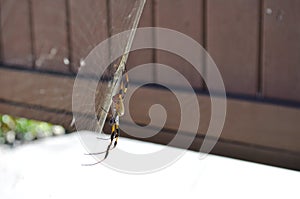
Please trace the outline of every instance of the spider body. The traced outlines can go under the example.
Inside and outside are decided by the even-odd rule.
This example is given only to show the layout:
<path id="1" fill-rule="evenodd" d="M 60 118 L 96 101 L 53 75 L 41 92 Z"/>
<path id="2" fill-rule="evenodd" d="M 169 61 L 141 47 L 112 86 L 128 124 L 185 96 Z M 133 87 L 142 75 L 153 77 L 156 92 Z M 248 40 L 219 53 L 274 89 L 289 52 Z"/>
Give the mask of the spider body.
<path id="1" fill-rule="evenodd" d="M 123 81 L 123 79 L 120 81 L 119 92 L 112 97 L 111 113 L 111 117 L 109 121 L 111 126 L 111 131 L 110 138 L 110 142 L 107 147 L 106 151 L 94 153 L 89 153 L 86 155 L 97 155 L 106 153 L 103 159 L 95 163 L 91 164 L 83 164 L 83 166 L 90 166 L 98 164 L 105 160 L 108 157 L 109 151 L 115 148 L 118 142 L 118 139 L 120 135 L 120 130 L 119 125 L 120 127 L 119 121 L 121 116 L 123 116 L 125 112 L 124 103 L 124 98 L 127 91 L 129 80 L 127 73 L 125 72 L 124 77 L 125 75 L 125 81 Z M 103 140 L 107 140 L 108 139 L 98 138 Z"/>

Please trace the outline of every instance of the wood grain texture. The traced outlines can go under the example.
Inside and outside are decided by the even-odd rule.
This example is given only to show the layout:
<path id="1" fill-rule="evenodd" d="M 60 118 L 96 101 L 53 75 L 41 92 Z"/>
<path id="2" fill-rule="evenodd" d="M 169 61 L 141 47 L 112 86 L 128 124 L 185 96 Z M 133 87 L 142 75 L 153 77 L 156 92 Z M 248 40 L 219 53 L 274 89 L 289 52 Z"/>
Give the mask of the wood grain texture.
<path id="1" fill-rule="evenodd" d="M 288 100 L 300 101 L 300 58 L 299 54 L 300 50 L 300 14 L 299 10 L 300 6 L 300 2 L 296 0 L 289 0 L 285 1 L 275 0 L 266 0 L 264 6 L 264 12 L 263 47 L 264 45 L 263 52 L 263 94 L 265 97 L 285 99 Z M 267 9 L 271 12 L 267 15 Z"/>
<path id="2" fill-rule="evenodd" d="M 1 0 L 1 19 L 2 43 L 3 63 L 8 64 L 14 65 L 18 65 L 23 67 L 30 68 L 32 67 L 32 58 L 33 60 L 31 49 L 32 48 L 30 28 L 30 15 L 29 4 L 28 0 Z"/>
<path id="3" fill-rule="evenodd" d="M 67 27 L 66 4 L 66 0 L 31 0 L 32 4 L 33 21 L 34 43 L 34 50 L 36 58 L 35 63 L 35 67 L 40 70 L 49 70 L 58 72 L 62 72 L 69 73 L 69 65 L 64 63 L 65 58 L 67 61 L 69 58 L 67 32 Z"/>
<path id="4" fill-rule="evenodd" d="M 92 49 L 104 40 L 108 38 L 106 0 L 91 0 L 87 1 L 83 0 L 69 0 L 71 35 L 70 34 L 71 39 L 72 53 L 71 51 L 72 65 L 73 72 L 77 72 L 80 65 Z"/>
<path id="5" fill-rule="evenodd" d="M 158 0 L 156 7 L 156 13 L 155 26 L 172 29 L 180 32 L 185 34 L 189 36 L 198 42 L 203 45 L 203 0 L 179 0 L 175 1 L 171 0 Z M 169 52 L 158 50 L 157 49 L 156 54 L 158 63 L 165 64 L 177 70 L 189 80 L 190 84 L 196 89 L 202 88 L 202 79 L 198 72 L 194 69 L 192 65 L 182 58 Z M 170 77 L 170 75 L 161 71 L 157 68 L 157 83 L 182 87 L 182 83 L 177 81 L 176 77 Z M 200 54 L 199 56 L 199 61 L 201 61 Z"/>
<path id="6" fill-rule="evenodd" d="M 259 47 L 259 8 L 260 0 L 207 0 L 207 49 L 220 70 L 227 92 L 234 93 L 245 94 L 254 96 L 257 92 L 259 53 L 258 51 Z M 206 73 L 210 72 L 209 67 Z"/>

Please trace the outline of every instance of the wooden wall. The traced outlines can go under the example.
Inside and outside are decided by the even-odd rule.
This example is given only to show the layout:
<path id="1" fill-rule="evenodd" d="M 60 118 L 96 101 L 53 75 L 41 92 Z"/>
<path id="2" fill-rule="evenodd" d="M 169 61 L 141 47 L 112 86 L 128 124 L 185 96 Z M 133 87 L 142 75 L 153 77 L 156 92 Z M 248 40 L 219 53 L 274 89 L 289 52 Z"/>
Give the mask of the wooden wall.
<path id="1" fill-rule="evenodd" d="M 299 2 L 295 0 L 280 1 L 272 0 L 175 0 L 147 0 L 139 27 L 148 27 L 155 26 L 173 29 L 186 34 L 196 40 L 206 48 L 216 63 L 222 75 L 228 93 L 240 94 L 249 96 L 280 99 L 300 102 L 299 63 L 299 26 L 295 25 L 299 20 Z M 12 65 L 44 71 L 53 71 L 66 74 L 75 74 L 80 64 L 80 60 L 84 58 L 93 47 L 108 37 L 107 23 L 108 19 L 106 0 L 89 0 L 88 3 L 82 0 L 59 0 L 55 1 L 45 0 L 1 0 L 1 60 L 4 65 Z M 130 53 L 128 68 L 145 63 L 157 62 L 172 66 L 186 76 L 196 88 L 203 88 L 200 77 L 196 76 L 191 66 L 182 58 L 167 52 L 148 50 Z M 146 77 L 155 80 L 160 83 L 167 83 L 172 85 L 181 84 L 153 68 Z M 116 17 L 111 16 L 111 26 L 116 27 L 122 20 L 117 20 L 118 12 Z M 120 4 L 111 2 L 112 10 L 117 10 Z"/>
<path id="2" fill-rule="evenodd" d="M 300 128 L 298 123 L 300 102 L 300 4 L 298 0 L 153 0 L 147 0 L 140 22 L 139 27 L 148 27 L 155 26 L 173 29 L 188 35 L 204 46 L 216 63 L 222 75 L 229 96 L 227 117 L 223 133 L 213 153 L 300 170 Z M 1 60 L 0 73 L 0 113 L 6 113 L 59 123 L 68 128 L 72 117 L 72 87 L 76 73 L 82 61 L 92 49 L 114 31 L 119 33 L 122 19 L 118 19 L 118 11 L 122 10 L 118 1 L 94 0 L 0 0 L 0 56 Z M 187 61 L 173 54 L 152 49 L 146 49 L 130 53 L 127 65 L 129 70 L 137 65 L 156 62 L 170 65 L 186 76 L 197 90 L 206 91 L 205 85 L 200 76 L 196 75 Z M 174 85 L 180 87 L 180 83 L 155 67 L 149 67 L 149 74 L 142 74 L 131 81 L 151 80 L 158 83 Z M 144 104 L 151 102 L 137 100 L 135 114 L 141 124 L 146 124 L 149 120 L 142 111 Z M 198 95 L 204 110 L 203 118 L 210 118 L 210 107 L 208 95 Z M 144 95 L 161 96 L 162 100 L 169 100 L 166 94 L 160 90 L 149 88 L 144 90 Z M 208 121 L 204 120 L 203 128 L 197 134 L 197 138 L 191 149 L 198 150 Z M 171 119 L 165 129 L 176 130 L 175 119 Z M 164 143 L 168 140 L 155 137 L 149 141 Z M 155 42 L 155 33 L 153 33 L 153 42 Z M 110 30 L 110 26 L 117 28 Z"/>

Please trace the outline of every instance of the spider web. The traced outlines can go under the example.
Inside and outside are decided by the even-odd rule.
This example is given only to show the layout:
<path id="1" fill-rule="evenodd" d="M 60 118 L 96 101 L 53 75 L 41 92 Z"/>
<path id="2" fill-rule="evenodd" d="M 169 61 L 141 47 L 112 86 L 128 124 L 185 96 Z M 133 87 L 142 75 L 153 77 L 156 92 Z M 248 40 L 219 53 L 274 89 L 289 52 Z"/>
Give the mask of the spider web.
<path id="1" fill-rule="evenodd" d="M 24 102 L 31 109 L 30 113 L 16 112 L 16 116 L 22 116 L 35 119 L 39 119 L 61 124 L 68 127 L 75 112 L 76 119 L 81 119 L 79 126 L 81 130 L 101 131 L 107 115 L 107 111 L 111 105 L 111 97 L 118 86 L 114 82 L 121 78 L 129 54 L 124 54 L 117 59 L 111 61 L 102 76 L 98 77 L 94 69 L 93 65 L 101 67 L 103 60 L 111 60 L 110 55 L 117 51 L 127 52 L 129 50 L 146 0 L 80 0 L 48 1 L 32 0 L 19 2 L 18 0 L 4 0 L 1 5 L 1 22 L 3 45 L 4 63 L 8 65 L 16 65 L 22 67 L 27 67 L 30 71 L 33 64 L 35 71 L 42 71 L 42 73 L 22 74 L 22 78 L 26 79 L 23 85 L 18 86 L 20 94 L 8 96 L 9 91 L 3 93 L 3 98 L 15 101 L 19 104 Z M 88 64 L 85 59 L 100 43 L 112 36 L 126 30 L 131 30 L 127 37 L 117 44 L 108 47 L 106 51 L 98 54 Z M 82 84 L 81 85 L 82 95 L 78 96 L 72 95 L 75 75 L 84 67 L 92 69 L 81 75 Z M 85 97 L 90 92 L 95 92 L 95 105 L 88 104 Z M 72 100 L 76 96 L 79 102 L 76 109 L 72 111 Z M 97 126 L 91 126 L 91 121 L 96 117 L 100 118 Z M 97 91 L 91 90 L 90 84 L 97 82 Z M 11 45 L 10 41 L 13 41 L 19 45 Z M 44 113 L 43 118 L 36 118 Z M 26 93 L 23 98 L 21 91 Z"/>
<path id="2" fill-rule="evenodd" d="M 93 46 L 93 49 L 81 63 L 85 63 L 80 68 L 79 75 L 76 80 L 73 91 L 79 88 L 79 96 L 73 95 L 73 111 L 80 114 L 75 114 L 75 122 L 77 130 L 87 130 L 101 132 L 110 108 L 112 101 L 112 97 L 118 92 L 120 81 L 125 70 L 125 66 L 128 56 L 127 52 L 128 52 L 131 46 L 138 23 L 145 1 L 146 0 L 130 0 L 125 2 L 120 0 L 107 1 L 108 19 L 105 24 L 109 26 L 107 35 L 111 36 L 127 30 L 130 30 L 126 36 L 126 38 L 121 39 L 119 43 L 112 43 L 108 42 L 107 50 L 103 51 L 103 47 L 99 52 L 97 46 Z M 122 56 L 116 59 L 112 59 L 111 55 L 119 52 L 122 51 Z M 93 100 L 89 96 L 95 96 L 95 105 Z M 103 63 L 106 62 L 110 63 L 108 67 Z M 96 125 L 95 120 L 94 122 L 95 116 L 98 121 Z M 96 90 L 94 89 L 96 83 Z M 89 92 L 95 92 L 95 94 Z"/>

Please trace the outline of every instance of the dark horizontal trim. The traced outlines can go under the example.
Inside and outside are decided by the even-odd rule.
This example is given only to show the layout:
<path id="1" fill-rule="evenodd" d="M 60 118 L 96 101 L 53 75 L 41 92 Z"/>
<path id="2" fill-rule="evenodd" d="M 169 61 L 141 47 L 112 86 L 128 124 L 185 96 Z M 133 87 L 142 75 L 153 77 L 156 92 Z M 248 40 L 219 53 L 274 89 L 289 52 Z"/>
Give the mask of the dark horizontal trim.
<path id="1" fill-rule="evenodd" d="M 59 76 L 75 78 L 76 76 L 76 74 L 68 73 L 64 72 L 60 72 L 48 70 L 39 70 L 32 68 L 27 68 L 23 66 L 19 65 L 12 65 L 0 63 L 0 68 L 8 69 L 13 70 L 25 72 L 31 73 L 46 74 L 52 75 L 55 76 Z"/>
<path id="2" fill-rule="evenodd" d="M 241 94 L 231 93 L 226 92 L 226 97 L 229 99 L 243 100 L 244 101 L 253 102 L 257 103 L 275 105 L 282 106 L 294 108 L 300 108 L 300 102 L 296 101 L 280 99 L 271 98 L 254 96 Z M 194 89 L 194 91 L 197 95 L 212 96 L 216 96 L 217 98 L 221 94 L 217 92 L 213 92 L 209 93 L 208 91 L 201 89 Z M 154 84 L 146 84 L 145 87 L 157 89 L 162 90 L 169 90 L 166 87 L 158 84 L 152 83 Z M 188 91 L 187 89 L 179 86 L 170 86 L 172 89 L 185 92 Z M 130 82 L 130 84 L 136 85 L 140 85 L 139 82 Z"/>
<path id="3" fill-rule="evenodd" d="M 73 115 L 73 113 L 71 111 L 59 109 L 51 108 L 39 105 L 29 104 L 21 102 L 17 102 L 5 99 L 0 98 L 0 103 L 2 103 L 14 106 L 30 109 L 42 111 L 54 113 L 69 115 Z"/>
<path id="4" fill-rule="evenodd" d="M 294 108 L 300 108 L 300 102 L 291 100 L 287 100 L 271 98 L 261 97 L 241 94 L 231 93 L 226 92 L 226 97 L 229 99 L 233 99 L 246 101 L 265 104 L 276 105 Z M 0 64 L 0 68 L 3 68 L 13 70 L 22 71 L 30 73 L 47 74 L 55 76 L 59 76 L 73 78 L 77 78 L 76 74 L 58 72 L 46 70 L 39 70 L 28 68 L 23 67 L 18 65 L 14 65 Z M 194 89 L 195 93 L 199 95 L 210 96 L 217 96 L 221 95 L 217 92 L 213 93 L 209 93 L 207 90 L 201 89 Z M 144 86 L 146 87 L 153 88 L 163 90 L 167 90 L 167 88 L 161 85 L 157 84 L 153 83 L 155 84 L 148 84 Z M 97 77 L 93 75 L 83 75 L 85 76 L 80 76 L 80 78 L 85 79 L 95 80 L 99 81 L 99 77 Z M 179 86 L 170 86 L 174 89 L 180 91 L 186 91 L 188 90 L 184 88 Z M 106 77 L 102 77 L 100 81 L 109 81 L 110 79 Z M 140 82 L 135 81 L 131 81 L 130 84 L 136 85 L 140 83 Z"/>
<path id="5" fill-rule="evenodd" d="M 7 69 L 11 70 L 24 72 L 31 73 L 40 74 L 57 76 L 61 77 L 74 78 L 72 79 L 79 78 L 83 79 L 94 80 L 99 81 L 101 78 L 101 81 L 106 82 L 111 80 L 113 78 L 111 77 L 104 76 L 100 77 L 96 76 L 98 75 L 88 74 L 83 74 L 85 75 L 80 74 L 80 75 L 73 73 L 60 72 L 48 70 L 39 70 L 32 68 L 27 68 L 23 66 L 17 65 L 12 65 L 4 64 L 0 63 L 0 68 Z"/>
<path id="6" fill-rule="evenodd" d="M 231 93 L 227 93 L 227 97 L 231 99 L 237 99 L 242 100 L 259 103 L 266 104 L 268 104 L 282 106 L 294 108 L 300 108 L 300 102 L 291 100 L 278 99 L 265 97 L 259 97 L 246 95 Z"/>

